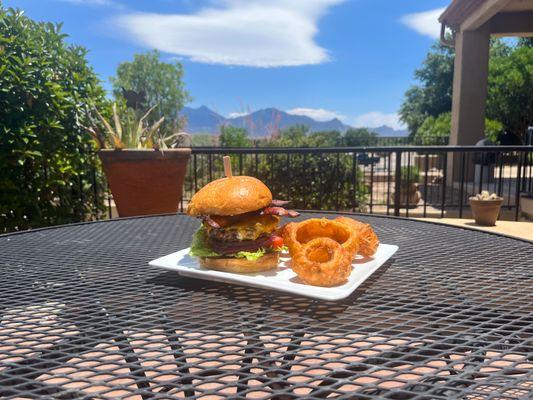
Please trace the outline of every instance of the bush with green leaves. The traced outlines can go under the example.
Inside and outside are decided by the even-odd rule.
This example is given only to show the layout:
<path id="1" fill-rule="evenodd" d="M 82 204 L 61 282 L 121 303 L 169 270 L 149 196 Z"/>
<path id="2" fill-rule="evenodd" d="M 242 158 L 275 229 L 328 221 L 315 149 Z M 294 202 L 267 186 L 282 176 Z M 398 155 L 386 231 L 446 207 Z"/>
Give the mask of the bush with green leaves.
<path id="1" fill-rule="evenodd" d="M 251 142 L 248 131 L 243 128 L 239 128 L 228 125 L 220 127 L 219 143 L 221 147 L 251 147 Z"/>
<path id="2" fill-rule="evenodd" d="M 351 128 L 347 130 L 344 136 L 344 144 L 347 146 L 376 146 L 378 134 L 370 131 L 366 128 Z"/>
<path id="3" fill-rule="evenodd" d="M 440 115 L 436 117 L 428 116 L 417 130 L 415 135 L 415 139 L 418 143 L 416 144 L 427 145 L 433 144 L 435 138 L 446 138 L 450 136 L 451 128 L 451 113 L 447 112 Z"/>
<path id="4" fill-rule="evenodd" d="M 0 232 L 86 220 L 101 214 L 104 210 L 102 191 L 94 191 L 95 185 L 101 179 L 97 167 L 98 159 L 91 150 L 91 137 L 84 127 L 87 123 L 86 111 L 90 103 L 104 110 L 107 104 L 104 92 L 97 77 L 87 63 L 85 48 L 65 43 L 66 35 L 61 32 L 61 26 L 50 23 L 38 23 L 25 16 L 19 10 L 0 8 L 0 111 L 3 115 L 0 119 Z"/>
<path id="5" fill-rule="evenodd" d="M 451 112 L 447 112 L 436 117 L 428 116 L 417 130 L 414 138 L 416 143 L 416 144 L 427 145 L 431 145 L 435 143 L 436 139 L 440 138 L 444 139 L 450 137 L 451 127 Z M 498 143 L 498 137 L 503 129 L 503 125 L 499 122 L 485 118 L 485 136 L 494 143 Z"/>
<path id="6" fill-rule="evenodd" d="M 408 184 L 419 183 L 420 179 L 420 169 L 416 166 L 402 166 L 401 169 L 401 181 L 400 179 L 401 184 Z"/>

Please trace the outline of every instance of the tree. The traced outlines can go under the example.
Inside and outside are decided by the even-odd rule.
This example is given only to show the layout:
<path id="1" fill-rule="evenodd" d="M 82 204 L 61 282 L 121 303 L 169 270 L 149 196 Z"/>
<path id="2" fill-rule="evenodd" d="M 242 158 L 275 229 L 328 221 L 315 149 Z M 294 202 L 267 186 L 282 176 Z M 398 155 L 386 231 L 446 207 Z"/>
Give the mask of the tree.
<path id="1" fill-rule="evenodd" d="M 430 116 L 427 117 L 417 131 L 415 136 L 416 144 L 431 145 L 440 142 L 438 138 L 448 138 L 451 131 L 451 112 L 447 112 L 436 117 Z M 485 118 L 485 136 L 494 143 L 498 143 L 499 138 L 498 138 L 502 131 L 503 127 L 500 122 Z"/>
<path id="2" fill-rule="evenodd" d="M 527 129 L 533 122 L 533 48 L 525 40 L 523 45 L 519 45 L 512 48 L 507 52 L 501 52 L 491 56 L 489 63 L 489 77 L 487 107 L 486 112 L 488 118 L 499 121 L 503 124 L 505 130 L 519 137 L 523 137 Z"/>
<path id="3" fill-rule="evenodd" d="M 134 98 L 130 100 L 129 105 L 138 108 L 140 112 L 146 112 L 150 107 L 155 107 L 154 113 L 150 117 L 151 124 L 164 115 L 166 122 L 166 127 L 176 129 L 180 127 L 179 111 L 183 108 L 184 104 L 190 100 L 189 94 L 185 89 L 183 81 L 183 66 L 178 62 L 169 63 L 162 61 L 158 50 L 141 54 L 135 54 L 133 61 L 123 62 L 117 67 L 117 76 L 110 79 L 113 85 L 114 93 L 117 98 L 127 97 Z"/>
<path id="4" fill-rule="evenodd" d="M 407 90 L 403 104 L 401 105 L 399 113 L 402 121 L 407 124 L 411 137 L 415 134 L 417 130 L 428 116 L 432 116 L 436 117 L 443 113 L 451 111 L 454 62 L 454 50 L 438 43 L 432 46 L 421 68 L 415 70 L 415 78 L 421 83 Z"/>
<path id="5" fill-rule="evenodd" d="M 84 127 L 88 124 L 86 110 L 93 104 L 104 112 L 108 105 L 104 91 L 98 79 L 86 61 L 87 52 L 83 47 L 67 44 L 60 25 L 35 22 L 18 10 L 0 8 L 0 142 L 0 231 L 19 229 L 87 220 L 104 211 L 102 192 L 93 190 L 100 177 L 97 167 L 97 160 L 91 149 L 92 139 Z"/>
<path id="6" fill-rule="evenodd" d="M 520 37 L 518 41 L 518 46 L 523 47 L 533 47 L 533 37 Z"/>
<path id="7" fill-rule="evenodd" d="M 279 136 L 275 136 L 260 143 L 262 147 L 308 147 L 307 136 L 309 132 L 309 128 L 304 125 L 296 125 L 283 129 L 279 134 Z"/>
<path id="8" fill-rule="evenodd" d="M 308 145 L 310 147 L 331 147 L 340 146 L 342 137 L 341 132 L 333 130 L 334 131 L 323 131 L 315 132 L 309 135 L 307 139 Z"/>
<path id="9" fill-rule="evenodd" d="M 251 140 L 249 139 L 249 135 L 246 129 L 234 127 L 229 125 L 221 126 L 220 130 L 219 143 L 221 147 L 251 147 Z"/>
<path id="10" fill-rule="evenodd" d="M 376 145 L 377 137 L 378 135 L 374 132 L 369 131 L 367 128 L 351 128 L 347 130 L 344 136 L 344 144 L 347 146 L 369 146 Z"/>
<path id="11" fill-rule="evenodd" d="M 501 122 L 504 129 L 520 136 L 524 134 L 526 128 L 533 120 L 533 63 L 533 52 L 532 41 L 527 39 L 518 41 L 516 45 L 510 46 L 500 40 L 496 39 L 491 41 L 489 64 L 488 93 L 486 112 L 487 117 L 491 120 Z M 407 90 L 404 101 L 400 109 L 401 120 L 408 125 L 411 136 L 416 135 L 419 128 L 428 117 L 438 118 L 442 114 L 451 111 L 453 76 L 454 50 L 437 44 L 432 47 L 421 68 L 415 71 L 415 77 L 421 82 Z M 488 129 L 493 130 L 494 126 Z"/>
<path id="12" fill-rule="evenodd" d="M 418 142 L 424 145 L 434 144 L 434 138 L 440 138 L 449 137 L 451 130 L 451 112 L 447 112 L 440 115 L 436 117 L 432 116 L 428 116 L 420 126 L 417 130 L 415 137 L 416 139 L 420 139 L 416 142 Z"/>

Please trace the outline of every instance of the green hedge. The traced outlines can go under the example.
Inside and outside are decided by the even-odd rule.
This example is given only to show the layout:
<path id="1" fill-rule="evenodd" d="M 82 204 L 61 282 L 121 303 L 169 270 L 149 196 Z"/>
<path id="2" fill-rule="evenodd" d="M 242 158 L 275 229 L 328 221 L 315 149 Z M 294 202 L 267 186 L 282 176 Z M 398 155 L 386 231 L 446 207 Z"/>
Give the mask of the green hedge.
<path id="1" fill-rule="evenodd" d="M 84 128 L 86 123 L 84 115 L 89 102 L 103 108 L 107 100 L 98 79 L 86 61 L 86 50 L 82 47 L 65 44 L 65 35 L 60 32 L 61 26 L 49 23 L 36 23 L 17 10 L 0 8 L 0 232 L 79 221 L 93 218 L 104 211 L 102 191 L 95 192 L 93 183 L 100 181 L 96 157 L 91 151 L 91 139 Z"/>

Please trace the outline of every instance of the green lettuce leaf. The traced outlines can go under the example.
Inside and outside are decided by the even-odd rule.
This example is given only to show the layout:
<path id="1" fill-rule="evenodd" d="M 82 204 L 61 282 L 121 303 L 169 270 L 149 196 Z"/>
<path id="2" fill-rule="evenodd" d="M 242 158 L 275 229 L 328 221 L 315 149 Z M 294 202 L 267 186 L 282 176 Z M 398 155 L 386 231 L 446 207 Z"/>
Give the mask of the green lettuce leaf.
<path id="1" fill-rule="evenodd" d="M 192 242 L 190 248 L 189 255 L 195 257 L 222 257 L 224 256 L 215 252 L 209 247 L 207 237 L 207 232 L 203 226 L 197 230 L 193 236 Z M 233 255 L 225 255 L 228 256 L 233 256 L 237 258 L 245 258 L 250 261 L 254 261 L 260 258 L 266 253 L 265 249 L 261 248 L 254 252 L 241 251 Z"/>
<path id="2" fill-rule="evenodd" d="M 236 256 L 238 258 L 245 258 L 249 261 L 254 261 L 258 259 L 263 256 L 266 252 L 264 249 L 261 248 L 254 252 L 250 252 L 242 251 L 237 253 Z"/>
<path id="3" fill-rule="evenodd" d="M 190 248 L 189 255 L 196 257 L 217 257 L 222 256 L 215 252 L 208 246 L 207 239 L 207 233 L 204 227 L 200 227 L 193 236 L 192 242 Z"/>

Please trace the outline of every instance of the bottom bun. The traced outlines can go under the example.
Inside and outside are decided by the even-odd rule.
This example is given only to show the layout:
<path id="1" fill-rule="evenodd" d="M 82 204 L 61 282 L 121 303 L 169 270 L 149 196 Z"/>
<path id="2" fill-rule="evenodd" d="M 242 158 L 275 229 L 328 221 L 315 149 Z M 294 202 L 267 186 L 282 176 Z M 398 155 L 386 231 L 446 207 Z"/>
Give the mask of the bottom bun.
<path id="1" fill-rule="evenodd" d="M 247 260 L 246 258 L 221 258 L 203 257 L 199 259 L 202 267 L 220 271 L 238 273 L 249 273 L 265 271 L 273 269 L 277 267 L 279 259 L 279 253 L 277 252 L 265 253 L 267 254 L 254 261 Z"/>

